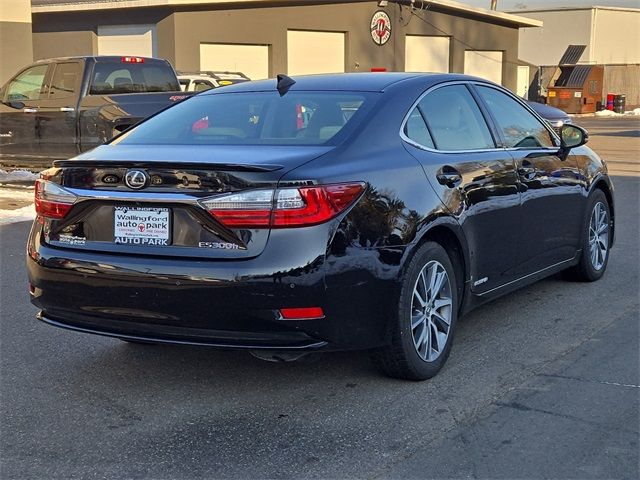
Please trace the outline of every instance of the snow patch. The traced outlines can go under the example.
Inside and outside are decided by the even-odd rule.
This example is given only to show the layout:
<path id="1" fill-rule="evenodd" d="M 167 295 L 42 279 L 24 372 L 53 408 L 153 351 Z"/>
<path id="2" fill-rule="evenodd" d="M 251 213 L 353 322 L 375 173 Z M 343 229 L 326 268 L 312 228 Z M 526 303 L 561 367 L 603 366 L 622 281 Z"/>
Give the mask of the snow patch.
<path id="1" fill-rule="evenodd" d="M 595 116 L 600 117 L 613 117 L 620 116 L 622 115 L 614 112 L 615 111 L 609 110 L 603 110 L 595 112 Z"/>
<path id="2" fill-rule="evenodd" d="M 0 169 L 0 183 L 32 183 L 39 178 L 39 174 L 26 170 L 18 170 L 8 171 Z"/>
<path id="3" fill-rule="evenodd" d="M 34 191 L 33 187 L 25 187 L 21 188 L 17 187 L 13 187 L 9 188 L 4 187 L 0 189 L 0 200 L 30 201 L 33 201 L 34 195 Z"/>
<path id="4" fill-rule="evenodd" d="M 609 110 L 603 110 L 595 112 L 595 116 L 600 117 L 611 117 L 634 116 L 640 116 L 640 108 L 633 109 L 635 110 L 624 112 L 626 113 L 617 113 L 613 111 Z"/>
<path id="5" fill-rule="evenodd" d="M 0 225 L 4 225 L 14 223 L 25 221 L 32 221 L 35 217 L 35 208 L 33 204 L 21 208 L 12 210 L 0 210 Z"/>

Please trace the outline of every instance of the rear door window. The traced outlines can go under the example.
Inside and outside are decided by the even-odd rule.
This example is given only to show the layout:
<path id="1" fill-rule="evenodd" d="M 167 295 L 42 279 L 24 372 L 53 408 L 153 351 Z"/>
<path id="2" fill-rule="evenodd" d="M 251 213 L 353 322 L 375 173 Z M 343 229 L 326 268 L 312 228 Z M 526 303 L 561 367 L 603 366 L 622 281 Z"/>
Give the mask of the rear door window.
<path id="1" fill-rule="evenodd" d="M 423 117 L 418 108 L 416 106 L 409 116 L 405 124 L 404 131 L 405 136 L 422 147 L 436 148 L 434 144 Z"/>
<path id="2" fill-rule="evenodd" d="M 195 80 L 194 83 L 195 86 L 194 91 L 198 92 L 208 90 L 214 87 L 214 86 L 211 82 L 203 80 Z"/>
<path id="3" fill-rule="evenodd" d="M 111 94 L 134 93 L 165 92 L 180 91 L 180 87 L 173 69 L 167 64 L 158 62 L 150 63 L 98 62 L 94 65 L 90 90 L 90 94 Z"/>
<path id="4" fill-rule="evenodd" d="M 78 92 L 79 83 L 82 70 L 81 64 L 74 62 L 72 63 L 60 63 L 55 65 L 50 85 L 49 94 L 50 98 L 56 99 L 61 98 L 74 97 Z"/>
<path id="5" fill-rule="evenodd" d="M 437 150 L 448 151 L 481 150 L 495 148 L 495 144 L 487 124 L 475 100 L 465 85 L 459 84 L 439 88 L 426 95 L 418 104 L 431 133 Z"/>

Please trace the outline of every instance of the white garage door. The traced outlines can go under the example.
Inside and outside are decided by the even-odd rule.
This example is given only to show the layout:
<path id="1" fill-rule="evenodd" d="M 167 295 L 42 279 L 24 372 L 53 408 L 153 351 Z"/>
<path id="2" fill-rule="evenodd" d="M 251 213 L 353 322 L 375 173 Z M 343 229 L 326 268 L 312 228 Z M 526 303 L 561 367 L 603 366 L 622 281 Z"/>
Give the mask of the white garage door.
<path id="1" fill-rule="evenodd" d="M 98 55 L 124 55 L 153 57 L 157 55 L 155 25 L 127 25 L 125 26 L 98 26 Z"/>
<path id="2" fill-rule="evenodd" d="M 468 51 L 465 51 L 465 73 L 471 75 L 487 79 L 501 85 L 502 81 L 503 51 Z"/>
<path id="3" fill-rule="evenodd" d="M 265 45 L 214 44 L 200 44 L 200 69 L 203 71 L 237 71 L 243 73 L 253 80 L 264 79 L 269 78 L 269 46 Z"/>
<path id="4" fill-rule="evenodd" d="M 288 69 L 288 75 L 297 75 L 327 73 L 343 73 L 345 69 L 345 33 L 310 31 L 302 31 L 288 30 L 287 35 Z"/>
<path id="5" fill-rule="evenodd" d="M 446 37 L 406 35 L 405 44 L 405 71 L 410 72 L 426 72 L 449 73 L 450 38 Z"/>

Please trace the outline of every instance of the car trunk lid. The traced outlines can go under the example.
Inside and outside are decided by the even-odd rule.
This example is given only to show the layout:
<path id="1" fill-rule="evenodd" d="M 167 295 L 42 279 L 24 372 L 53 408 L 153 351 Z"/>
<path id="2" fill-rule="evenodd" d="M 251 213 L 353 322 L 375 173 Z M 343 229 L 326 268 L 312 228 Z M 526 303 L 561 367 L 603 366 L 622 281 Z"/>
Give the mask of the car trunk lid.
<path id="1" fill-rule="evenodd" d="M 59 247 L 125 254 L 226 259 L 251 258 L 260 254 L 265 248 L 269 235 L 269 228 L 235 228 L 227 226 L 204 207 L 203 200 L 238 192 L 275 190 L 281 177 L 290 170 L 326 153 L 332 147 L 217 147 L 165 146 L 161 148 L 140 145 L 122 146 L 116 147 L 104 146 L 70 160 L 54 162 L 54 168 L 45 172 L 45 178 L 76 196 L 74 206 L 63 219 L 45 219 L 44 238 L 49 244 Z M 140 184 L 132 183 L 134 173 L 144 180 Z"/>

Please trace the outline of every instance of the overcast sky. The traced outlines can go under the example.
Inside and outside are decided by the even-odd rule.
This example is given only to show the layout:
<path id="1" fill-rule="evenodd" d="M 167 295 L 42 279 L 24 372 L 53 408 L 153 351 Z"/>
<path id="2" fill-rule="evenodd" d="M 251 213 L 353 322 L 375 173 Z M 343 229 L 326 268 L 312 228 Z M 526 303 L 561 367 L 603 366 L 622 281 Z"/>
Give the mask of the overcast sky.
<path id="1" fill-rule="evenodd" d="M 604 6 L 635 7 L 640 9 L 640 0 L 498 0 L 498 9 L 503 10 L 534 9 L 579 6 L 595 6 L 593 5 Z M 490 8 L 491 0 L 457 0 L 457 1 L 468 4 L 485 8 Z"/>

